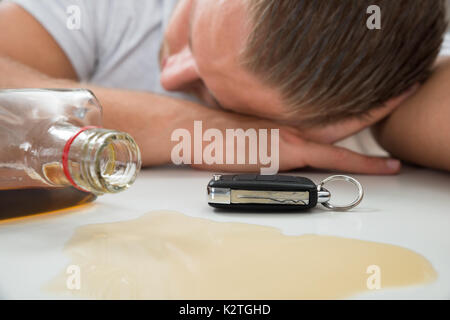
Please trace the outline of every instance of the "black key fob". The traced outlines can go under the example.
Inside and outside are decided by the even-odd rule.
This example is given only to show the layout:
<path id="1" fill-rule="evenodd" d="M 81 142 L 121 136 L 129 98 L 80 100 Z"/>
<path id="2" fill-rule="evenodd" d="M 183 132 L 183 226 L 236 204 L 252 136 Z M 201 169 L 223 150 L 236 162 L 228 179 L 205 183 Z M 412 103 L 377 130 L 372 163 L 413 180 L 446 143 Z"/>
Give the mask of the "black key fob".
<path id="1" fill-rule="evenodd" d="M 208 184 L 207 190 L 208 198 L 208 204 L 213 207 L 223 209 L 250 210 L 285 211 L 300 211 L 312 208 L 321 203 L 328 208 L 337 211 L 343 211 L 351 209 L 361 202 L 363 195 L 362 187 L 358 181 L 353 178 L 346 176 L 334 176 L 326 179 L 318 186 L 308 178 L 295 176 L 243 174 L 244 175 L 214 175 L 214 177 Z M 344 180 L 355 184 L 358 188 L 358 198 L 348 206 L 334 206 L 329 203 L 331 196 L 330 192 L 324 188 L 324 184 L 333 180 Z"/>
<path id="2" fill-rule="evenodd" d="M 208 202 L 212 207 L 230 209 L 274 210 L 305 210 L 316 206 L 318 198 L 318 192 L 317 187 L 309 178 L 291 176 L 277 175 L 215 175 L 208 185 Z"/>

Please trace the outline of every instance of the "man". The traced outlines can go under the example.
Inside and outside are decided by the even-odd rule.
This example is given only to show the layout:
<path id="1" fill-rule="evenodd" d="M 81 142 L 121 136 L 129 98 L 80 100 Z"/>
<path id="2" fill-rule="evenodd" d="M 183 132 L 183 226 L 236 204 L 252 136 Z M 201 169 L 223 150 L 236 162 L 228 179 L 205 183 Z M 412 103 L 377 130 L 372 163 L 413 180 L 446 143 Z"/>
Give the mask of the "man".
<path id="1" fill-rule="evenodd" d="M 144 165 L 169 164 L 172 146 L 171 133 L 178 128 L 193 129 L 194 120 L 200 120 L 208 128 L 280 128 L 280 170 L 289 170 L 306 166 L 358 173 L 379 174 L 394 174 L 400 170 L 400 161 L 365 156 L 334 146 L 336 142 L 378 122 L 391 114 L 377 129 L 379 140 L 389 151 L 403 159 L 431 167 L 450 170 L 450 156 L 449 95 L 444 85 L 450 80 L 450 64 L 445 61 L 436 65 L 432 77 L 428 78 L 439 49 L 445 28 L 444 2 L 440 0 L 358 1 L 296 0 L 178 0 L 127 1 L 113 0 L 68 0 L 50 1 L 17 0 L 0 4 L 0 87 L 87 87 L 94 91 L 104 108 L 104 125 L 131 133 L 142 147 Z M 367 28 L 367 8 L 375 3 L 381 10 L 381 30 Z M 196 167 L 218 170 L 253 171 L 255 166 L 196 165 Z M 198 104 L 185 96 L 171 92 L 191 93 L 198 97 Z"/>

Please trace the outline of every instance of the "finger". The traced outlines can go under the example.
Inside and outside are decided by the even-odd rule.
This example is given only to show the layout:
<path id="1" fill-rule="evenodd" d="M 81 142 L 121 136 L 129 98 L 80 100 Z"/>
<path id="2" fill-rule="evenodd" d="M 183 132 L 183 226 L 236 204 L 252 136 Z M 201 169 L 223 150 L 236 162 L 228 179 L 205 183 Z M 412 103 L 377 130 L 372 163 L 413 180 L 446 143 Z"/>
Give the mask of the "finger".
<path id="1" fill-rule="evenodd" d="M 378 122 L 390 114 L 403 102 L 416 92 L 419 87 L 419 84 L 413 86 L 408 90 L 402 94 L 386 102 L 383 106 L 374 109 L 369 112 L 368 117 L 360 118 L 352 118 L 340 121 L 340 122 L 316 129 L 314 128 L 306 130 L 301 136 L 309 140 L 317 142 L 330 144 L 344 139 L 359 132 L 368 127 L 369 127 Z"/>
<path id="2" fill-rule="evenodd" d="M 306 142 L 305 150 L 309 150 L 304 158 L 306 165 L 316 168 L 332 170 L 351 173 L 364 174 L 392 175 L 398 173 L 401 167 L 401 162 L 394 159 L 368 156 L 357 153 L 344 148 L 324 144 L 320 144 L 312 142 Z"/>

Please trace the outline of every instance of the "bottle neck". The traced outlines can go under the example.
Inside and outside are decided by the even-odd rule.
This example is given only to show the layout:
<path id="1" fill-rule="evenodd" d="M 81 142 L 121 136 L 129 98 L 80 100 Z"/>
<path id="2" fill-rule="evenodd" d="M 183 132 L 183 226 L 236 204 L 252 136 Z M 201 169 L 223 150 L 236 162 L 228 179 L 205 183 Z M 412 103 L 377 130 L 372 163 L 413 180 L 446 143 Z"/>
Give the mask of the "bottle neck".
<path id="1" fill-rule="evenodd" d="M 127 189 L 135 180 L 141 166 L 141 160 L 139 148 L 131 136 L 126 133 L 94 127 L 88 127 L 82 128 L 71 126 L 61 126 L 52 128 L 49 132 L 64 137 L 65 144 L 62 149 L 62 155 L 59 167 L 58 174 L 51 175 L 57 179 L 51 179 L 53 184 L 70 184 L 78 189 L 98 195 L 106 193 L 116 193 Z"/>

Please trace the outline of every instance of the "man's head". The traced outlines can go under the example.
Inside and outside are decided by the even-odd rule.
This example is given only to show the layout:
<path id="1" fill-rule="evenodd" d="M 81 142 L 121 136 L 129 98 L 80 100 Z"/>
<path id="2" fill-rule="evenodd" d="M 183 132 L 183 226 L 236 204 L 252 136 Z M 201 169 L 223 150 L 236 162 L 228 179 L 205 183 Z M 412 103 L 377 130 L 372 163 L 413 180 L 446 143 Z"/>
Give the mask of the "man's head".
<path id="1" fill-rule="evenodd" d="M 216 104 L 233 111 L 302 124 L 322 124 L 356 116 L 360 116 L 401 94 L 415 84 L 425 80 L 438 53 L 446 26 L 444 0 L 338 0 L 180 0 L 167 31 L 161 54 L 162 62 L 161 83 L 167 90 L 182 91 L 193 91 L 209 104 Z M 381 30 L 370 30 L 366 24 L 368 18 L 367 7 L 377 4 L 381 10 Z"/>

